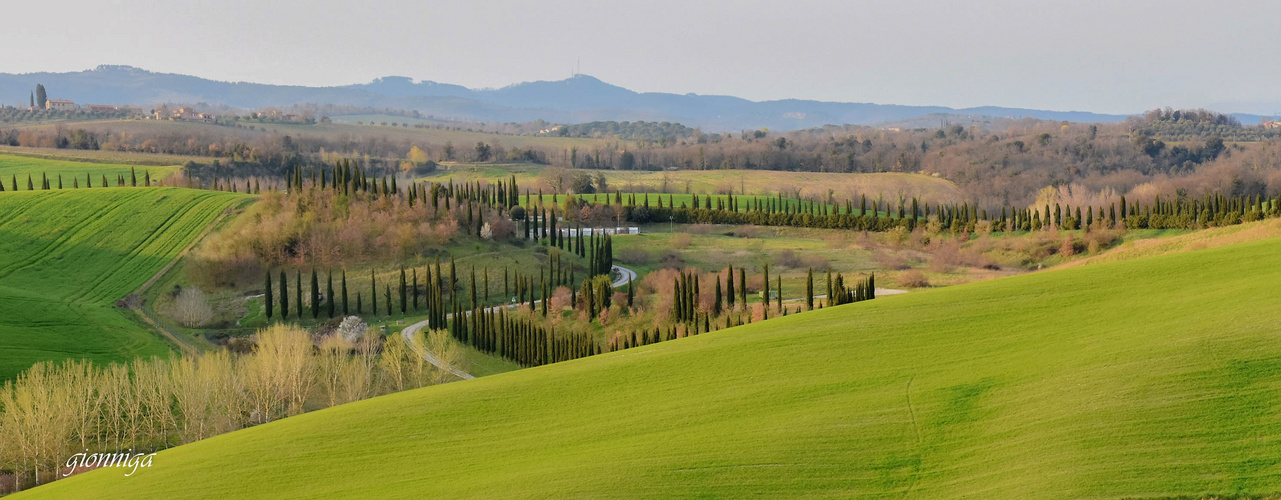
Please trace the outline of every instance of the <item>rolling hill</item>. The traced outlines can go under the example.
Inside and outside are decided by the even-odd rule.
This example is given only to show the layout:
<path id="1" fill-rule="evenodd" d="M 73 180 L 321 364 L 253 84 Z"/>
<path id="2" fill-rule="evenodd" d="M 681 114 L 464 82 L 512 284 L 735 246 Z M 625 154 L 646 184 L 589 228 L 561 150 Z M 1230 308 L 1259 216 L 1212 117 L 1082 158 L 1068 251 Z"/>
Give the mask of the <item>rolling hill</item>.
<path id="1" fill-rule="evenodd" d="M 1266 238 L 1208 249 L 1074 267 L 882 298 L 569 362 L 385 396 L 287 419 L 161 452 L 152 467 L 125 478 L 120 470 L 97 470 L 19 494 L 14 498 L 104 496 L 113 498 L 418 497 L 742 497 L 1093 498 L 1273 494 L 1281 490 L 1281 312 L 1272 301 L 1281 272 L 1280 236 L 1272 231 Z"/>
<path id="2" fill-rule="evenodd" d="M 377 79 L 369 83 L 335 87 L 311 87 L 216 81 L 188 75 L 158 73 L 127 66 L 106 65 L 80 72 L 0 74 L 0 103 L 27 106 L 30 92 L 38 82 L 49 88 L 50 97 L 71 99 L 83 103 L 115 104 L 206 103 L 248 108 L 314 103 L 419 111 L 423 114 L 484 122 L 526 122 L 540 119 L 554 122 L 577 123 L 596 121 L 670 121 L 714 131 L 757 129 L 791 130 L 833 124 L 871 124 L 935 114 L 980 115 L 1001 118 L 1031 118 L 1053 120 L 1116 122 L 1125 116 L 1073 111 L 1051 111 L 990 106 L 960 109 L 937 106 L 915 106 L 788 99 L 758 102 L 731 96 L 637 92 L 582 74 L 564 80 L 524 82 L 496 89 L 470 89 L 461 86 L 392 76 Z"/>
<path id="3" fill-rule="evenodd" d="M 0 292 L 0 380 L 7 380 L 37 361 L 84 357 L 97 362 L 124 361 L 139 356 L 166 355 L 171 348 L 158 336 L 134 321 L 131 314 L 115 306 L 116 301 L 125 298 L 175 257 L 222 212 L 248 196 L 220 192 L 167 188 L 99 188 L 74 190 L 0 192 L 0 238 Z"/>

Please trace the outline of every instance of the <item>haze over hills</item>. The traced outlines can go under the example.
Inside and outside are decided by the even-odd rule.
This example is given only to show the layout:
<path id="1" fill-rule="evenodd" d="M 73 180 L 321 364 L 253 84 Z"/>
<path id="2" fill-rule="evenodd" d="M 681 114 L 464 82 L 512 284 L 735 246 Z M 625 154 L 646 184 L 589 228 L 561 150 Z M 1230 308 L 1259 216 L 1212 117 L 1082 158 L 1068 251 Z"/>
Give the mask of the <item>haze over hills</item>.
<path id="1" fill-rule="evenodd" d="M 960 109 L 938 106 L 916 106 L 789 99 L 757 102 L 730 96 L 637 92 L 582 74 L 563 80 L 526 82 L 495 89 L 471 89 L 457 85 L 399 77 L 383 77 L 369 83 L 335 87 L 312 87 L 217 81 L 193 76 L 152 72 L 133 67 L 103 65 L 92 70 L 62 73 L 0 73 L 0 103 L 23 106 L 37 82 L 47 86 L 51 98 L 71 99 L 79 103 L 124 104 L 205 103 L 247 108 L 313 103 L 411 110 L 438 117 L 487 122 L 517 122 L 541 120 L 565 123 L 596 121 L 670 121 L 714 131 L 766 128 L 785 131 L 831 124 L 871 124 L 901 121 L 932 115 L 944 119 L 953 115 L 966 122 L 976 116 L 996 118 L 1028 118 L 1090 122 L 1116 122 L 1126 116 L 1076 111 L 1052 111 L 991 106 Z M 1239 115 L 1244 123 L 1256 123 L 1257 117 Z"/>

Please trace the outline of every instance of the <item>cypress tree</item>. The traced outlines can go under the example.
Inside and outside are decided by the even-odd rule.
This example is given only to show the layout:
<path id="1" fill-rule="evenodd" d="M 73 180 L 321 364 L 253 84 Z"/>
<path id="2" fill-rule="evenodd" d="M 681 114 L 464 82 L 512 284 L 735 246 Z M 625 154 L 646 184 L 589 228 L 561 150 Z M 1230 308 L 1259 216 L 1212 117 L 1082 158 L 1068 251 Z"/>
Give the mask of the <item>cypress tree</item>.
<path id="1" fill-rule="evenodd" d="M 400 308 L 402 315 L 406 313 L 408 309 L 407 294 L 407 289 L 406 274 L 403 265 L 400 270 L 399 288 Z"/>
<path id="2" fill-rule="evenodd" d="M 739 268 L 739 298 L 742 305 L 745 309 L 747 306 L 747 291 L 745 275 L 745 268 Z"/>
<path id="3" fill-rule="evenodd" d="M 345 268 L 342 271 L 341 283 L 342 303 L 342 311 L 344 316 L 349 315 L 347 282 L 345 275 Z"/>
<path id="4" fill-rule="evenodd" d="M 735 296 L 734 275 L 732 265 L 731 263 L 727 268 L 726 287 L 727 302 L 729 309 L 733 309 L 735 305 Z"/>
<path id="5" fill-rule="evenodd" d="M 371 270 L 371 313 L 376 315 L 378 310 L 377 297 L 376 278 L 373 270 Z"/>
<path id="6" fill-rule="evenodd" d="M 332 269 L 327 274 L 327 285 L 325 301 L 327 304 L 327 311 L 329 319 L 335 317 L 335 297 L 332 276 Z"/>
<path id="7" fill-rule="evenodd" d="M 415 267 L 412 271 L 412 291 L 413 307 L 415 311 L 419 310 L 419 294 L 418 279 L 416 269 Z"/>
<path id="8" fill-rule="evenodd" d="M 318 276 L 314 266 L 311 273 L 311 292 L 310 296 L 311 302 L 311 311 L 314 319 L 318 318 L 320 313 L 320 297 Z"/>
<path id="9" fill-rule="evenodd" d="M 301 319 L 303 314 L 302 290 L 303 286 L 301 280 L 301 271 L 296 269 L 295 288 L 295 301 L 297 318 Z"/>
<path id="10" fill-rule="evenodd" d="M 265 286 L 264 301 L 266 317 L 269 321 L 273 316 L 274 303 L 273 305 L 274 296 L 272 281 L 272 274 L 270 270 L 265 273 Z"/>
<path id="11" fill-rule="evenodd" d="M 783 293 L 783 288 L 781 282 L 781 274 L 776 276 L 777 300 L 777 304 L 780 309 L 783 309 L 783 300 L 784 302 Z"/>
<path id="12" fill-rule="evenodd" d="M 385 284 L 385 296 L 386 312 L 387 316 L 391 316 L 393 307 L 392 306 L 392 292 L 389 284 Z"/>
<path id="13" fill-rule="evenodd" d="M 475 270 L 473 265 L 471 271 L 470 295 L 471 301 L 471 309 L 475 310 L 478 306 L 478 302 L 477 283 Z"/>
<path id="14" fill-rule="evenodd" d="M 806 300 L 806 306 L 808 310 L 813 310 L 814 306 L 814 296 L 813 275 L 812 268 L 807 270 Z"/>
<path id="15" fill-rule="evenodd" d="M 718 273 L 716 276 L 716 281 L 714 295 L 713 314 L 717 316 L 721 314 L 723 305 L 722 302 L 722 287 L 721 278 Z"/>
<path id="16" fill-rule="evenodd" d="M 279 301 L 280 305 L 280 317 L 286 320 L 289 316 L 288 285 L 287 276 L 284 270 L 280 270 L 280 297 Z"/>
<path id="17" fill-rule="evenodd" d="M 768 309 L 770 305 L 770 284 L 768 264 L 763 264 L 763 273 L 764 277 L 763 282 L 763 292 L 762 299 L 764 307 Z"/>
<path id="18" fill-rule="evenodd" d="M 356 294 L 356 308 L 357 314 L 363 315 L 363 308 L 361 295 L 359 291 Z"/>

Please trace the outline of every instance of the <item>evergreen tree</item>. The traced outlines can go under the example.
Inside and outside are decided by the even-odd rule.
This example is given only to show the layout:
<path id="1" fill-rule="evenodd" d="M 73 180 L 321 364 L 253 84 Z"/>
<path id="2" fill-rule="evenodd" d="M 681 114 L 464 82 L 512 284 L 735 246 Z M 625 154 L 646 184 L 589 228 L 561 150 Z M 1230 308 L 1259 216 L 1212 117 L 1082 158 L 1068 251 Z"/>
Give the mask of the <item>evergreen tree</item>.
<path id="1" fill-rule="evenodd" d="M 407 292 L 407 287 L 406 274 L 403 265 L 400 270 L 399 285 L 400 308 L 402 315 L 406 313 L 408 309 Z"/>
<path id="2" fill-rule="evenodd" d="M 812 268 L 807 270 L 806 299 L 806 306 L 808 310 L 813 310 L 814 306 L 814 297 L 813 274 Z"/>
<path id="3" fill-rule="evenodd" d="M 314 266 L 311 273 L 311 292 L 310 296 L 311 304 L 311 311 L 314 319 L 318 318 L 320 313 L 320 297 L 318 276 Z"/>
<path id="4" fill-rule="evenodd" d="M 279 301 L 280 305 L 280 317 L 286 320 L 289 316 L 289 312 L 288 285 L 287 276 L 284 270 L 280 270 L 280 297 Z"/>
<path id="5" fill-rule="evenodd" d="M 370 273 L 371 275 L 371 313 L 376 315 L 378 310 L 377 297 L 376 279 L 373 269 Z"/>
<path id="6" fill-rule="evenodd" d="M 747 306 L 747 291 L 745 273 L 745 268 L 739 268 L 739 296 L 740 302 L 745 309 Z"/>
<path id="7" fill-rule="evenodd" d="M 327 274 L 327 284 L 325 300 L 327 307 L 327 313 L 329 318 L 335 318 L 335 297 L 332 276 L 332 269 Z"/>
<path id="8" fill-rule="evenodd" d="M 390 284 L 385 284 L 385 293 L 386 315 L 390 317 L 393 313 L 392 298 L 392 293 L 391 289 Z"/>
<path id="9" fill-rule="evenodd" d="M 764 277 L 763 282 L 763 292 L 762 299 L 765 309 L 770 308 L 770 284 L 768 264 L 763 264 L 763 273 Z"/>
<path id="10" fill-rule="evenodd" d="M 345 274 L 345 269 L 343 269 L 341 279 L 342 308 L 343 315 L 346 316 L 350 314 L 348 304 L 348 293 L 347 282 Z"/>
<path id="11" fill-rule="evenodd" d="M 272 281 L 272 274 L 270 270 L 266 271 L 264 299 L 265 311 L 267 319 L 270 320 L 273 316 L 274 303 L 273 305 L 274 295 Z"/>
<path id="12" fill-rule="evenodd" d="M 735 305 L 735 297 L 734 274 L 732 264 L 727 267 L 726 288 L 727 304 L 729 309 L 733 309 Z"/>
<path id="13" fill-rule="evenodd" d="M 718 316 L 721 314 L 723 305 L 722 289 L 721 277 L 717 273 L 714 294 L 713 315 Z"/>
<path id="14" fill-rule="evenodd" d="M 295 288 L 295 301 L 297 318 L 301 319 L 303 315 L 303 308 L 302 291 L 303 287 L 301 279 L 301 271 L 296 269 Z"/>
<path id="15" fill-rule="evenodd" d="M 784 300 L 783 293 L 783 288 L 781 282 L 781 274 L 776 276 L 776 284 L 777 304 L 780 309 L 783 309 L 783 304 Z"/>

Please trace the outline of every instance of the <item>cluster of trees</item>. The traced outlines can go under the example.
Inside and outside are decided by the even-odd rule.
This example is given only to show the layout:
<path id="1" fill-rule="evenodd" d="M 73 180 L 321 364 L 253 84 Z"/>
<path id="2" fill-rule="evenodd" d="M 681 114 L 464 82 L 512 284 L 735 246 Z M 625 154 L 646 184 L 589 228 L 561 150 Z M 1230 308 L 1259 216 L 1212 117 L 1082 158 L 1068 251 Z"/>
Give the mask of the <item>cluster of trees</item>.
<path id="1" fill-rule="evenodd" d="M 93 150 L 101 149 L 98 135 L 85 129 L 78 128 L 67 131 L 59 126 L 49 131 L 15 129 L 0 129 L 0 145 L 47 148 Z M 30 119 L 75 119 L 75 115 L 84 111 L 47 111 L 33 112 L 18 110 L 14 108 L 0 108 L 0 123 L 6 121 L 6 115 L 15 114 L 26 114 L 31 115 Z M 123 112 L 95 113 L 94 117 L 122 118 Z"/>
<path id="2" fill-rule="evenodd" d="M 457 341 L 468 344 L 480 351 L 505 358 L 524 366 L 536 366 L 579 358 L 601 353 L 601 349 L 591 334 L 580 332 L 564 332 L 557 334 L 555 329 L 539 325 L 528 316 L 499 307 L 485 308 L 478 307 L 468 311 L 455 313 L 452 319 L 450 332 Z"/>
<path id="3" fill-rule="evenodd" d="M 57 174 L 53 180 L 46 173 L 42 173 L 42 177 L 38 187 L 32 175 L 28 174 L 25 185 L 27 191 L 54 189 L 56 179 L 56 189 L 63 189 L 68 188 L 61 174 Z M 115 187 L 138 187 L 140 182 L 135 168 L 131 167 L 128 178 L 123 174 L 116 175 Z M 16 174 L 11 176 L 8 191 L 19 191 L 19 184 Z M 150 187 L 152 183 L 148 170 L 144 172 L 141 182 L 143 187 Z M 93 176 L 86 172 L 84 187 L 89 188 L 95 187 Z M 70 188 L 77 189 L 81 187 L 79 176 L 72 176 L 70 182 Z M 104 173 L 96 187 L 112 187 Z M 0 192 L 6 191 L 4 183 L 0 180 Z"/>
<path id="4" fill-rule="evenodd" d="M 646 141 L 656 143 L 661 147 L 669 143 L 675 143 L 679 140 L 697 137 L 701 132 L 697 129 L 687 127 L 679 123 L 664 122 L 630 121 L 596 121 L 586 123 L 559 125 L 553 128 L 549 135 L 565 137 L 614 138 L 631 141 Z"/>
<path id="5" fill-rule="evenodd" d="M 837 273 L 834 279 L 829 269 L 827 276 L 827 293 L 826 297 L 828 306 L 840 305 L 867 300 L 875 299 L 875 275 L 873 274 L 855 281 L 852 286 L 846 286 L 844 277 L 841 273 Z M 811 268 L 807 276 L 807 303 L 812 310 L 814 301 L 813 290 L 813 272 Z"/>
<path id="6" fill-rule="evenodd" d="M 252 352 L 238 355 L 224 349 L 195 356 L 137 359 L 129 363 L 101 366 L 78 360 L 39 363 L 0 387 L 0 470 L 11 472 L 7 478 L 0 474 L 0 491 L 19 489 L 61 477 L 67 458 L 80 452 L 154 451 L 309 411 L 394 392 L 452 380 L 454 376 L 429 364 L 398 338 L 385 342 L 353 317 L 315 343 L 307 331 L 282 324 L 257 332 Z M 448 366 L 461 361 L 461 350 L 442 330 L 412 339 Z"/>
<path id="7" fill-rule="evenodd" d="M 371 269 L 368 281 L 357 290 L 349 286 L 346 270 L 327 273 L 323 279 L 315 268 L 310 270 L 309 286 L 304 285 L 304 276 L 300 269 L 294 269 L 291 294 L 290 274 L 284 270 L 264 272 L 264 293 L 265 313 L 268 319 L 316 319 L 351 315 L 374 316 L 426 312 L 432 325 L 446 325 L 449 319 L 496 302 L 491 301 L 491 270 L 483 267 L 478 277 L 477 269 L 471 268 L 470 287 L 460 282 L 455 260 L 450 258 L 447 275 L 438 256 L 435 265 L 424 267 L 421 281 L 418 267 L 399 268 L 399 279 L 379 281 L 376 273 Z M 542 315 L 547 317 L 547 302 L 556 287 L 579 287 L 578 271 L 586 269 L 587 273 L 581 283 L 585 291 L 591 290 L 587 308 L 594 316 L 601 309 L 590 305 L 600 301 L 607 309 L 612 288 L 607 266 L 612 266 L 612 247 L 607 239 L 586 263 L 564 259 L 570 253 L 552 250 L 537 275 L 526 275 L 503 268 L 501 294 L 497 304 L 511 300 L 517 304 L 527 304 L 532 311 L 542 302 Z M 454 322 L 449 330 L 459 332 L 462 326 Z M 466 302 L 464 292 L 470 293 L 470 308 Z"/>

